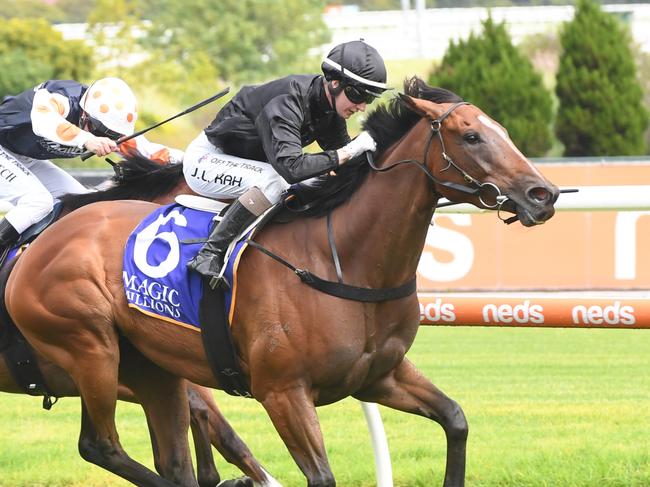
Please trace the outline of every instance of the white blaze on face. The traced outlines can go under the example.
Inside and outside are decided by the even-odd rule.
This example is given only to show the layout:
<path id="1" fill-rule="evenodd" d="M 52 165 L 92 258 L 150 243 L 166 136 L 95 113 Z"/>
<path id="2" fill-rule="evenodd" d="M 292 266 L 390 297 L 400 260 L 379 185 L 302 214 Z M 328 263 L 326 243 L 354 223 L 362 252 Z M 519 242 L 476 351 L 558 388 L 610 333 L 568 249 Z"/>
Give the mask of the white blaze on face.
<path id="1" fill-rule="evenodd" d="M 495 132 L 511 147 L 513 151 L 521 156 L 535 173 L 542 178 L 541 174 L 521 152 L 514 144 L 508 136 L 505 130 L 488 117 L 482 114 L 478 116 L 479 121 L 489 129 L 493 130 Z"/>

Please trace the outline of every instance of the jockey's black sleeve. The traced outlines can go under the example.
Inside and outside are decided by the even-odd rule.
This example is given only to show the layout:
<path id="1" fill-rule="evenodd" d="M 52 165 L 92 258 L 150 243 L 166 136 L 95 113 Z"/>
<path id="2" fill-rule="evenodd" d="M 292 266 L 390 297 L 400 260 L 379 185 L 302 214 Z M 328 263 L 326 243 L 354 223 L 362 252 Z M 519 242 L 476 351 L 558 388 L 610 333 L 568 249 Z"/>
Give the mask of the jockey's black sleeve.
<path id="1" fill-rule="evenodd" d="M 327 96 L 323 77 L 318 75 L 292 75 L 257 86 L 244 86 L 236 96 L 221 109 L 213 121 L 204 131 L 211 143 L 228 154 L 250 159 L 269 162 L 282 177 L 291 184 L 325 173 L 339 165 L 336 151 L 350 141 L 345 120 L 333 109 Z M 303 153 L 302 149 L 315 141 L 319 143 L 323 153 Z"/>
<path id="2" fill-rule="evenodd" d="M 296 183 L 312 177 L 324 174 L 338 166 L 338 156 L 335 150 L 328 150 L 316 153 L 303 153 L 300 129 L 302 122 L 302 109 L 299 98 L 291 94 L 287 94 L 276 97 L 267 104 L 261 112 L 256 121 L 256 126 L 262 142 L 268 160 L 279 174 L 290 184 Z M 349 138 L 345 130 L 345 137 Z"/>

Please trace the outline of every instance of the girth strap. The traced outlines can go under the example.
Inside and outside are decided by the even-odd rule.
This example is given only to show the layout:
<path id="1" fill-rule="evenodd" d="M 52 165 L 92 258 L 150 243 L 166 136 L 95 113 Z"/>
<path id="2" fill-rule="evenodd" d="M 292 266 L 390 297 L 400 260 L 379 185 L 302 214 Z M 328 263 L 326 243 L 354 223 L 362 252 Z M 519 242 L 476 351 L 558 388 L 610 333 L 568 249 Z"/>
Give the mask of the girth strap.
<path id="1" fill-rule="evenodd" d="M 209 285 L 210 278 L 203 278 L 203 294 L 200 304 L 199 314 L 202 326 L 201 334 L 207 358 L 213 372 L 224 391 L 231 395 L 252 398 L 248 382 L 241 369 L 235 349 L 225 308 L 225 300 L 224 293 L 221 289 L 213 290 Z"/>
<path id="2" fill-rule="evenodd" d="M 324 293 L 340 298 L 363 302 L 379 302 L 404 298 L 411 295 L 416 292 L 416 279 L 415 277 L 400 286 L 392 288 L 366 288 L 354 286 L 343 283 L 325 280 L 317 276 L 306 270 L 297 268 L 281 257 L 275 254 L 258 243 L 251 240 L 247 240 L 248 245 L 259 250 L 265 254 L 289 268 L 306 284 Z"/>

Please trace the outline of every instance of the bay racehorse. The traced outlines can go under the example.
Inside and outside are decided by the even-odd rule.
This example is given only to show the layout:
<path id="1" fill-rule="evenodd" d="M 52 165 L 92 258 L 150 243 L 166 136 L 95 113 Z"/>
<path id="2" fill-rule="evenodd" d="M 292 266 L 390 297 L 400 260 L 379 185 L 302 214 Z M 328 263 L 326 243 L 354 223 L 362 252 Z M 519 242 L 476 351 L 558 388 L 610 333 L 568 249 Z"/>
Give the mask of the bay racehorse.
<path id="1" fill-rule="evenodd" d="M 370 114 L 364 126 L 378 143 L 375 164 L 360 158 L 341 167 L 337 176 L 326 179 L 320 191 L 331 195 L 333 185 L 345 188 L 320 207 L 328 216 L 301 217 L 290 223 L 268 225 L 254 238 L 258 245 L 297 268 L 337 283 L 337 277 L 363 295 L 387 294 L 388 299 L 363 301 L 332 296 L 309 287 L 288 266 L 251 247 L 241 257 L 233 290 L 237 305 L 230 325 L 236 352 L 254 398 L 262 404 L 310 487 L 335 486 L 315 408 L 349 396 L 429 418 L 441 425 L 448 439 L 444 486 L 464 485 L 467 423 L 461 407 L 427 380 L 405 356 L 415 337 L 419 323 L 419 308 L 414 279 L 430 221 L 440 197 L 511 212 L 526 227 L 540 224 L 551 218 L 559 191 L 520 152 L 497 122 L 449 91 L 431 88 L 415 77 L 405 83 L 405 93 Z M 156 207 L 145 202 L 105 202 L 80 208 L 49 228 L 25 253 L 12 274 L 6 290 L 7 307 L 14 321 L 37 350 L 72 376 L 82 395 L 82 430 L 93 431 L 79 448 L 85 458 L 105 467 L 128 466 L 126 478 L 139 485 L 162 486 L 171 484 L 130 459 L 120 446 L 114 420 L 119 358 L 119 336 L 123 336 L 150 361 L 172 373 L 208 387 L 222 388 L 210 369 L 199 332 L 144 315 L 128 307 L 122 280 L 123 247 L 131 231 Z M 167 376 L 167 383 L 146 391 L 151 394 L 172 393 L 176 383 Z M 171 415 L 183 404 L 162 401 Z M 333 259 L 333 241 L 340 259 Z"/>
<path id="2" fill-rule="evenodd" d="M 211 449 L 213 444 L 226 460 L 240 468 L 250 478 L 227 481 L 220 485 L 243 486 L 252 484 L 252 479 L 263 481 L 266 477 L 262 468 L 219 410 L 209 389 L 187 382 L 187 396 L 197 464 L 197 477 L 199 485 L 203 487 L 216 486 L 221 479 L 216 469 Z M 75 397 L 80 395 L 70 375 L 38 353 L 29 349 L 19 331 L 9 323 L 0 323 L 0 392 L 26 394 L 32 381 L 38 385 L 35 395 L 45 394 L 43 405 L 49 410 L 53 404 L 52 398 Z M 83 194 L 69 194 L 62 198 L 60 216 L 93 202 L 138 199 L 160 204 L 169 203 L 178 194 L 190 191 L 182 178 L 182 166 L 161 166 L 147 159 L 134 156 L 117 164 L 114 183 L 106 189 Z M 156 467 L 159 472 L 167 472 L 174 468 L 173 463 L 174 455 L 165 457 L 165 448 L 173 451 L 173 445 L 179 440 L 174 434 L 165 434 L 168 419 L 149 415 L 147 419 L 149 425 Z M 120 347 L 121 363 L 121 382 L 118 387 L 118 396 L 120 400 L 137 403 L 142 401 L 124 384 L 132 381 L 129 376 L 142 365 L 143 357 L 126 342 L 122 342 Z M 4 282 L 16 262 L 12 262 L 0 274 L 0 290 L 4 290 Z M 31 361 L 37 372 L 19 370 L 24 366 L 17 364 Z M 170 442 L 172 446 L 166 447 L 164 441 Z M 11 361 L 16 361 L 11 368 Z"/>

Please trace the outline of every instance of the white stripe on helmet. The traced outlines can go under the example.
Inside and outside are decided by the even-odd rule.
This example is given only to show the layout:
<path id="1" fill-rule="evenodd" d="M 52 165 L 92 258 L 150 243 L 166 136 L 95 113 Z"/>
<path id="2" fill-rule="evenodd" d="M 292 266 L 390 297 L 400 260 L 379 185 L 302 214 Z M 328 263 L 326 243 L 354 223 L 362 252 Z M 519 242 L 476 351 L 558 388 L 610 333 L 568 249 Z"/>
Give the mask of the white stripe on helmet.
<path id="1" fill-rule="evenodd" d="M 370 80 L 363 78 L 348 70 L 344 68 L 339 64 L 329 58 L 325 58 L 324 62 L 339 71 L 346 76 L 359 82 L 370 86 L 382 89 L 387 89 L 386 83 L 382 83 Z"/>

